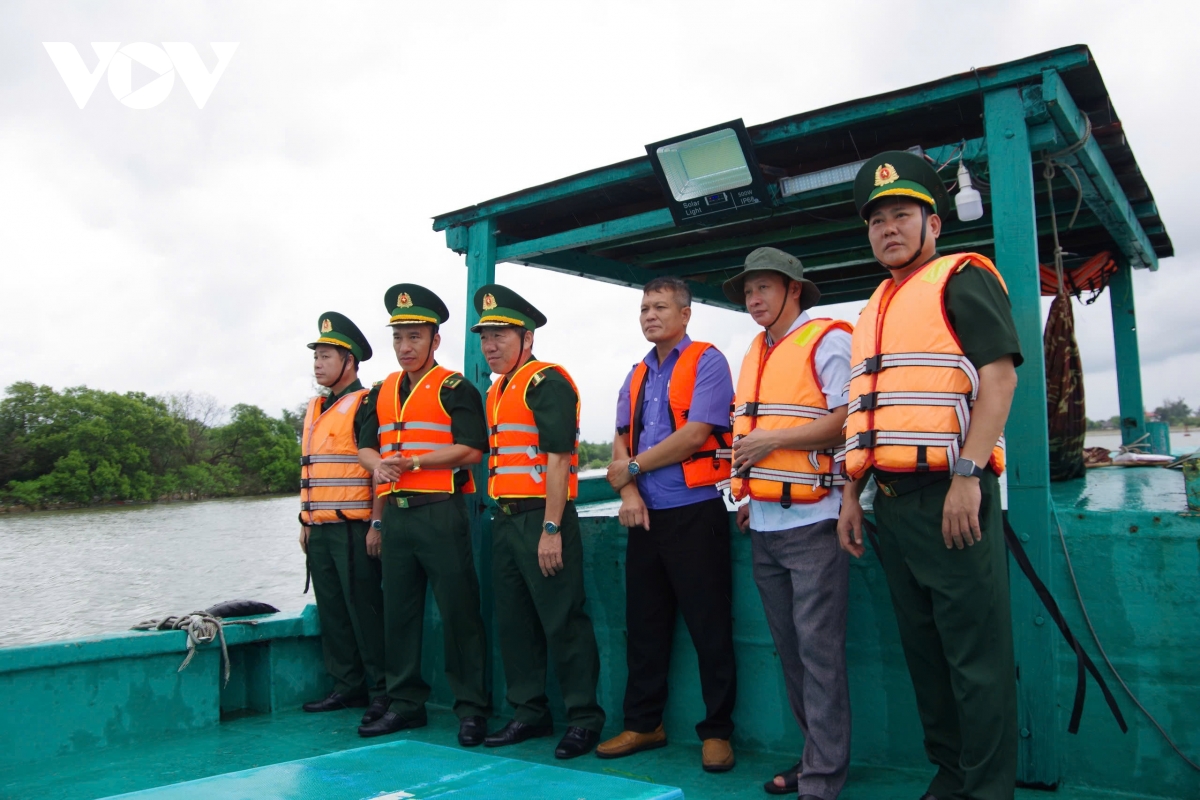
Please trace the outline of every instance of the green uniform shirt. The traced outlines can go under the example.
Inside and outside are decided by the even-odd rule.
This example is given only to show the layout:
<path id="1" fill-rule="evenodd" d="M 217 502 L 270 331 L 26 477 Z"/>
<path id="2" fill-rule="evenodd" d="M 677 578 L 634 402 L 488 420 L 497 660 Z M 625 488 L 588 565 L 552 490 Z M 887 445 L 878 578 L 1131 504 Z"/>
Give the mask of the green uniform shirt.
<path id="1" fill-rule="evenodd" d="M 576 448 L 577 423 L 576 414 L 578 395 L 571 383 L 556 369 L 547 369 L 541 373 L 544 377 L 539 383 L 530 385 L 527 394 L 527 402 L 534 415 L 539 434 L 539 448 L 548 453 L 569 453 Z"/>
<path id="2" fill-rule="evenodd" d="M 1023 360 L 1018 337 L 1012 315 L 1010 299 L 995 276 L 984 268 L 967 268 L 952 276 L 947 283 L 944 298 L 948 321 L 961 343 L 964 353 L 978 370 L 1006 355 L 1012 355 L 1014 366 L 1020 366 Z"/>
<path id="3" fill-rule="evenodd" d="M 451 417 L 451 431 L 453 442 L 486 452 L 489 446 L 482 398 L 479 391 L 464 378 L 443 384 L 440 394 L 441 403 Z M 379 449 L 377 401 L 382 384 L 376 384 L 360 408 L 361 419 L 357 416 L 358 441 L 369 447 Z M 410 378 L 406 373 L 400 381 L 400 403 L 404 403 L 411 390 Z M 459 486 L 465 483 L 468 477 L 467 470 L 461 470 L 455 475 Z"/>

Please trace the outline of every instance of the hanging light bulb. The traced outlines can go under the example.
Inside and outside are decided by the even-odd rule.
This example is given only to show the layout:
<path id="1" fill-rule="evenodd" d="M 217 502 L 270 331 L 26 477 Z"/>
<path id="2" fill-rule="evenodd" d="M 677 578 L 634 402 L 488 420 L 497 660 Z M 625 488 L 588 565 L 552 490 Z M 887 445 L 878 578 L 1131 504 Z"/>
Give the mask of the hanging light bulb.
<path id="1" fill-rule="evenodd" d="M 960 160 L 957 176 L 957 180 L 960 188 L 955 197 L 955 204 L 957 215 L 961 221 L 972 221 L 982 218 L 984 211 L 982 198 L 978 190 L 973 187 L 969 171 L 964 161 Z"/>

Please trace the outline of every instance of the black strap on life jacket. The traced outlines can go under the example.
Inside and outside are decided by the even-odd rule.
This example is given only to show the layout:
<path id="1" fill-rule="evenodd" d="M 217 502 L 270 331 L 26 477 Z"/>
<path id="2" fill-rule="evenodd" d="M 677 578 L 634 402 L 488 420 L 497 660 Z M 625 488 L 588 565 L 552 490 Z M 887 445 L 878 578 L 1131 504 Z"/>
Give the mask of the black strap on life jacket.
<path id="1" fill-rule="evenodd" d="M 1070 628 L 1048 588 L 1037 574 L 1017 535 L 1011 526 L 1007 513 L 1003 513 L 1004 538 L 1007 548 L 1032 586 L 1047 612 L 1055 622 L 1067 643 L 1076 655 L 1077 663 L 1077 679 L 1073 707 L 1068 726 L 1068 733 L 1077 734 L 1082 714 L 1086 691 L 1086 674 L 1091 673 L 1102 693 L 1110 711 L 1122 732 L 1127 733 L 1128 727 L 1118 705 L 1105 680 Z M 864 518 L 863 527 L 876 554 L 881 555 L 877 527 Z"/>

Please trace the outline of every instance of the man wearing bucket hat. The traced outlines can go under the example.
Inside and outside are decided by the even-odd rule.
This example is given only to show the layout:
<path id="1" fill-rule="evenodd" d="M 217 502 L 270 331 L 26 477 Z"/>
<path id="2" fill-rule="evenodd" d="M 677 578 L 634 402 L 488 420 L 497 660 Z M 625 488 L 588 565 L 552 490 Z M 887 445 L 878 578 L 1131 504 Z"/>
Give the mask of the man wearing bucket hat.
<path id="1" fill-rule="evenodd" d="M 372 389 L 368 401 L 370 412 L 360 434 L 360 460 L 376 477 L 375 517 L 369 545 L 382 559 L 386 634 L 387 709 L 380 719 L 359 729 L 360 736 L 371 737 L 426 725 L 426 702 L 431 691 L 421 674 L 423 627 L 427 584 L 431 589 L 442 620 L 445 672 L 455 699 L 453 708 L 460 721 L 458 740 L 462 746 L 478 746 L 486 735 L 486 717 L 492 709 L 485 682 L 486 646 L 480 599 L 464 495 L 476 491 L 469 466 L 479 462 L 487 446 L 482 400 L 477 389 L 460 374 L 437 363 L 434 355 L 440 344 L 439 327 L 450 313 L 436 293 L 415 283 L 393 285 L 385 294 L 395 353 L 401 368 Z"/>
<path id="2" fill-rule="evenodd" d="M 597 700 L 599 657 L 592 622 L 585 611 L 583 557 L 579 523 L 573 500 L 577 497 L 579 394 L 565 368 L 533 358 L 534 330 L 547 322 L 545 316 L 515 291 L 495 283 L 478 289 L 473 301 L 480 320 L 471 330 L 480 333 L 480 346 L 491 371 L 498 376 L 485 398 L 489 430 L 488 491 L 498 506 L 493 527 L 493 565 L 496 619 L 509 703 L 514 709 L 514 719 L 484 742 L 489 747 L 504 746 L 552 734 L 553 724 L 546 694 L 546 657 L 552 660 L 566 709 L 568 726 L 554 753 L 558 759 L 574 758 L 594 749 L 606 717 Z"/>
<path id="3" fill-rule="evenodd" d="M 1022 357 L 1004 281 L 989 259 L 974 253 L 939 255 L 935 247 L 949 199 L 939 175 L 923 157 L 893 150 L 868 159 L 856 176 L 854 196 L 876 259 L 889 273 L 862 313 L 853 336 L 849 411 L 846 426 L 846 470 L 855 483 L 847 490 L 838 529 L 842 547 L 856 556 L 862 555 L 862 510 L 857 496 L 870 475 L 879 487 L 874 502 L 879 548 L 924 729 L 926 754 L 938 770 L 922 800 L 1012 800 L 1014 792 L 1017 752 L 1016 693 L 1008 573 L 998 478 L 1004 467 L 1003 433 Z"/>
<path id="4" fill-rule="evenodd" d="M 852 327 L 847 322 L 810 317 L 807 311 L 821 299 L 817 286 L 805 278 L 800 260 L 781 250 L 764 246 L 748 254 L 742 272 L 722 285 L 727 298 L 744 306 L 763 330 L 755 337 L 743 361 L 735 391 L 732 495 L 738 500 L 750 499 L 738 509 L 737 525 L 752 536 L 753 572 L 784 674 L 788 702 L 805 739 L 801 759 L 763 784 L 767 793 L 799 795 L 802 800 L 835 800 L 846 780 L 850 754 L 850 710 L 845 655 L 845 639 L 848 596 L 848 557 L 838 546 L 836 529 L 844 478 L 833 457 L 833 448 L 842 444 Z"/>
<path id="5" fill-rule="evenodd" d="M 325 665 L 335 684 L 329 697 L 303 705 L 305 712 L 320 712 L 367 706 L 369 697 L 384 695 L 383 603 L 378 564 L 368 557 L 366 541 L 371 510 L 371 475 L 357 463 L 357 423 L 363 419 L 366 392 L 358 378 L 358 365 L 372 356 L 371 347 L 356 325 L 344 315 L 330 311 L 318 317 L 318 338 L 307 346 L 314 351 L 314 372 L 317 382 L 329 391 L 309 401 L 302 433 L 300 543 L 306 555 L 319 616 Z M 378 716 L 373 705 L 362 718 L 366 724 Z"/>

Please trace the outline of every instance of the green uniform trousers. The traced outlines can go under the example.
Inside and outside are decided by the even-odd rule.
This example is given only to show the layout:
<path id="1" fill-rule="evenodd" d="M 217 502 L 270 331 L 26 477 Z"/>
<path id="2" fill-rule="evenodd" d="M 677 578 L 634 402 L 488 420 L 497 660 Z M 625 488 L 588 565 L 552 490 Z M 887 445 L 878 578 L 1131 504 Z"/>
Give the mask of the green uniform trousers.
<path id="1" fill-rule="evenodd" d="M 941 800 L 1013 800 L 1017 761 L 1017 706 L 1007 555 L 1004 541 L 999 479 L 989 470 L 981 478 L 981 541 L 970 547 L 946 549 L 941 531 L 942 509 L 951 481 L 939 482 L 895 498 L 876 493 L 874 510 L 879 530 L 879 554 L 886 575 L 924 731 L 924 745 L 929 759 L 939 769 L 928 791 Z"/>
<path id="2" fill-rule="evenodd" d="M 353 521 L 311 525 L 306 556 L 320 621 L 322 645 L 326 669 L 334 681 L 334 692 L 354 697 L 366 693 L 377 695 L 384 692 L 384 615 L 379 563 L 367 555 L 365 544 L 368 522 Z"/>
<path id="3" fill-rule="evenodd" d="M 399 508 L 390 502 L 384 507 L 382 538 L 383 589 L 385 608 L 387 694 L 392 702 L 389 709 L 407 718 L 420 718 L 431 689 L 421 676 L 422 646 L 427 587 L 431 587 L 443 626 L 445 675 L 455 698 L 453 709 L 459 717 L 490 715 L 491 702 L 485 685 L 486 641 L 480 609 L 480 591 L 473 556 L 467 512 L 462 495 L 456 494 L 453 499 L 409 509 Z"/>
<path id="4" fill-rule="evenodd" d="M 547 650 L 552 658 L 566 708 L 567 724 L 598 732 L 604 727 L 605 713 L 598 703 L 599 654 L 592 624 L 584 609 L 583 552 L 578 518 L 573 502 L 565 504 L 561 527 L 563 570 L 548 578 L 540 570 L 537 553 L 545 513 L 539 509 L 511 516 L 496 513 L 493 528 L 494 555 L 493 559 L 495 607 L 499 642 L 507 684 L 506 698 L 515 710 L 514 719 L 534 726 L 552 723 L 546 692 Z"/>

